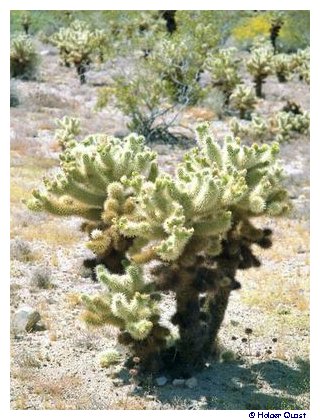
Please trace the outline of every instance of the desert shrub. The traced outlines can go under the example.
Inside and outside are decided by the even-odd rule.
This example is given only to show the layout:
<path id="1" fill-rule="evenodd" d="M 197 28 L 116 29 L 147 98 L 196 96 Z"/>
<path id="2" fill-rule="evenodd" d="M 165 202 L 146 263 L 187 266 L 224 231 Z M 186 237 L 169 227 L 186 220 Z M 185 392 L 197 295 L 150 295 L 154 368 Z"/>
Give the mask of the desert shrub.
<path id="1" fill-rule="evenodd" d="M 104 60 L 104 54 L 107 46 L 106 42 L 107 38 L 106 34 L 101 30 L 92 30 L 88 24 L 83 21 L 76 20 L 71 23 L 69 27 L 62 28 L 51 37 L 51 42 L 58 48 L 62 64 L 68 66 L 73 65 L 76 69 L 81 84 L 87 83 L 85 74 L 95 57 L 99 57 L 99 60 Z"/>
<path id="2" fill-rule="evenodd" d="M 10 76 L 13 78 L 18 78 L 26 80 L 30 80 L 35 78 L 36 74 L 37 67 L 39 62 L 39 57 L 31 40 L 28 36 L 24 35 L 18 35 L 11 40 L 10 51 Z"/>
<path id="3" fill-rule="evenodd" d="M 32 249 L 30 245 L 27 241 L 24 240 L 19 238 L 16 238 L 11 240 L 10 245 L 10 257 L 12 260 L 16 260 L 20 261 L 25 262 L 31 261 L 33 257 L 33 253 Z"/>
<path id="4" fill-rule="evenodd" d="M 100 89 L 96 106 L 98 110 L 106 106 L 110 101 L 114 101 L 115 105 L 130 119 L 127 125 L 130 130 L 144 136 L 148 142 L 176 142 L 181 136 L 173 131 L 179 123 L 179 118 L 183 108 L 186 107 L 182 104 L 172 104 L 171 99 L 172 92 L 168 81 L 162 79 L 157 77 L 147 68 L 141 68 L 130 75 L 130 77 L 123 75 L 114 78 L 112 86 Z"/>
<path id="5" fill-rule="evenodd" d="M 34 269 L 32 273 L 30 282 L 32 286 L 36 287 L 40 289 L 48 289 L 52 287 L 52 282 L 51 278 L 52 274 L 50 268 L 46 266 L 39 266 Z"/>
<path id="6" fill-rule="evenodd" d="M 225 97 L 226 104 L 230 103 L 229 102 L 230 96 L 236 85 L 240 83 L 241 81 L 238 70 L 238 66 L 240 61 L 236 56 L 236 48 L 230 48 L 226 49 L 221 49 L 216 53 L 212 53 L 208 55 L 205 64 L 206 69 L 208 70 L 211 76 L 213 85 L 214 87 L 218 87 L 223 93 Z"/>
<path id="7" fill-rule="evenodd" d="M 230 97 L 231 106 L 235 109 L 239 111 L 241 119 L 250 119 L 252 111 L 254 110 L 257 99 L 252 88 L 243 84 L 238 84 L 235 88 Z"/>
<path id="8" fill-rule="evenodd" d="M 173 176 L 158 171 L 157 156 L 145 146 L 143 138 L 132 134 L 122 141 L 102 134 L 91 135 L 80 142 L 69 142 L 65 151 L 61 156 L 61 173 L 46 181 L 42 190 L 33 192 L 33 197 L 27 203 L 30 209 L 62 216 L 78 215 L 85 219 L 84 229 L 89 233 L 88 247 L 101 257 L 96 276 L 104 287 L 104 292 L 96 296 L 83 296 L 86 309 L 84 318 L 89 325 L 111 325 L 119 329 L 118 342 L 128 346 L 132 354 L 131 363 L 142 371 L 155 372 L 166 367 L 187 376 L 192 370 L 203 367 L 205 362 L 215 351 L 215 343 L 228 303 L 231 292 L 241 286 L 235 278 L 237 270 L 260 266 L 260 262 L 253 253 L 252 244 L 268 249 L 271 244 L 271 230 L 256 228 L 251 221 L 258 216 L 280 217 L 290 208 L 286 192 L 282 186 L 283 175 L 277 159 L 279 144 L 246 147 L 241 145 L 239 140 L 228 135 L 220 146 L 213 136 L 207 123 L 197 127 L 197 147 L 187 152 Z M 176 335 L 174 326 L 162 326 L 160 300 L 170 290 L 175 296 L 176 311 L 170 322 L 179 329 Z M 147 263 L 152 261 L 153 265 L 147 269 Z M 111 361 L 107 356 L 106 365 Z"/>
<path id="9" fill-rule="evenodd" d="M 170 95 L 173 102 L 177 102 L 183 104 L 197 104 L 204 96 L 205 90 L 201 87 L 199 83 L 201 71 L 203 71 L 204 65 L 205 55 L 202 54 L 201 49 L 195 48 L 189 43 L 189 39 L 184 39 L 176 38 L 168 40 L 166 39 L 158 43 L 148 58 L 148 65 L 154 76 L 166 82 L 167 91 Z"/>

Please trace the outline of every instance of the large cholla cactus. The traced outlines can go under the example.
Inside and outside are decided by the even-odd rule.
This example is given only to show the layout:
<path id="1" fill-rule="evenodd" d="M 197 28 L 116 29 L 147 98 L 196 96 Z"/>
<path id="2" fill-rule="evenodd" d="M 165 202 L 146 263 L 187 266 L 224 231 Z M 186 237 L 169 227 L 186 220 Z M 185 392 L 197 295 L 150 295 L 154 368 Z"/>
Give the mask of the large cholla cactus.
<path id="1" fill-rule="evenodd" d="M 208 55 L 206 62 L 206 68 L 209 72 L 212 78 L 212 82 L 214 86 L 218 87 L 222 91 L 225 96 L 226 105 L 227 103 L 228 105 L 230 96 L 236 85 L 240 83 L 241 79 L 240 79 L 238 66 L 240 60 L 237 59 L 235 54 L 237 50 L 234 48 L 230 48 L 226 49 L 222 49 L 217 53 Z"/>
<path id="2" fill-rule="evenodd" d="M 254 92 L 252 88 L 243 84 L 239 84 L 235 88 L 230 97 L 231 106 L 239 111 L 241 120 L 247 118 L 248 120 L 251 116 L 251 112 L 254 110 L 257 99 Z"/>
<path id="3" fill-rule="evenodd" d="M 20 35 L 12 39 L 10 47 L 10 76 L 28 80 L 29 79 L 33 79 L 35 76 L 37 66 L 39 61 L 39 57 L 31 40 L 28 36 L 24 35 Z"/>
<path id="4" fill-rule="evenodd" d="M 145 175 L 146 179 L 153 180 L 157 173 L 154 153 L 144 146 L 142 137 L 131 135 L 123 140 L 100 134 L 87 137 L 79 142 L 70 139 L 64 143 L 66 150 L 60 155 L 61 165 L 61 171 L 51 179 L 44 179 L 44 190 L 33 190 L 33 198 L 27 201 L 28 208 L 35 211 L 45 211 L 60 216 L 80 216 L 86 221 L 81 228 L 88 233 L 90 239 L 87 246 L 98 256 L 98 260 L 104 263 L 114 271 L 119 272 L 123 271 L 122 261 L 125 257 L 125 251 L 131 242 L 120 236 L 112 221 L 114 217 L 132 212 L 134 205 L 130 188 L 126 188 L 120 182 L 123 177 L 131 178 L 134 173 L 141 173 Z"/>
<path id="5" fill-rule="evenodd" d="M 260 265 L 250 249 L 252 242 L 266 248 L 271 245 L 269 230 L 255 229 L 249 218 L 264 215 L 278 216 L 284 213 L 288 208 L 286 193 L 281 186 L 282 174 L 276 160 L 278 145 L 264 146 L 241 147 L 238 141 L 231 137 L 226 138 L 222 148 L 212 137 L 206 124 L 198 127 L 198 137 L 199 147 L 187 153 L 184 162 L 179 167 L 175 178 L 160 175 L 154 183 L 147 182 L 138 190 L 136 202 L 136 209 L 128 216 L 121 216 L 116 223 L 121 233 L 129 238 L 133 239 L 133 245 L 129 251 L 130 259 L 139 265 L 154 259 L 164 262 L 153 270 L 155 284 L 160 291 L 172 290 L 176 293 L 177 311 L 171 321 L 179 327 L 179 339 L 176 344 L 176 362 L 182 364 L 184 372 L 192 367 L 201 366 L 208 354 L 213 348 L 216 336 L 221 324 L 231 291 L 241 286 L 235 279 L 236 269 Z M 132 180 L 133 185 L 139 180 Z"/>
<path id="6" fill-rule="evenodd" d="M 45 211 L 62 216 L 77 215 L 87 219 L 85 228 L 90 234 L 89 248 L 102 257 L 103 266 L 96 267 L 97 278 L 107 288 L 101 296 L 83 298 L 86 306 L 85 320 L 92 325 L 110 324 L 119 328 L 119 343 L 130 346 L 134 364 L 140 363 L 141 370 L 156 371 L 164 367 L 178 370 L 180 374 L 187 375 L 192 370 L 202 367 L 207 357 L 215 351 L 216 338 L 226 310 L 230 293 L 241 286 L 235 278 L 236 270 L 260 266 L 250 247 L 254 244 L 266 249 L 271 246 L 271 230 L 254 228 L 251 218 L 262 216 L 282 216 L 288 209 L 287 195 L 281 184 L 283 176 L 277 162 L 278 144 L 241 146 L 239 139 L 227 136 L 221 146 L 213 137 L 208 124 L 202 124 L 197 129 L 198 146 L 186 153 L 184 160 L 177 168 L 175 177 L 158 172 L 154 154 L 145 147 L 141 137 L 130 135 L 123 141 L 103 135 L 90 136 L 80 142 L 70 141 L 61 157 L 62 172 L 51 180 L 45 180 L 45 191 L 35 191 L 27 204 L 32 210 Z M 171 320 L 173 325 L 164 324 L 159 300 L 169 291 L 173 292 L 176 302 L 176 311 Z"/>
<path id="7" fill-rule="evenodd" d="M 75 66 L 81 84 L 85 84 L 86 80 L 85 74 L 89 65 L 93 61 L 94 55 L 98 55 L 99 59 L 103 60 L 104 45 L 107 38 L 105 33 L 101 30 L 91 30 L 90 26 L 85 22 L 77 20 L 72 22 L 68 28 L 62 28 L 51 37 L 51 41 L 59 50 L 60 57 L 63 64 L 68 66 L 73 65 Z"/>
<path id="8" fill-rule="evenodd" d="M 269 44 L 265 44 L 267 45 L 257 46 L 252 49 L 250 58 L 247 62 L 247 68 L 249 72 L 253 77 L 255 85 L 256 92 L 256 96 L 260 98 L 262 97 L 262 86 L 266 78 L 273 73 L 273 65 L 272 67 L 273 59 L 273 51 Z"/>

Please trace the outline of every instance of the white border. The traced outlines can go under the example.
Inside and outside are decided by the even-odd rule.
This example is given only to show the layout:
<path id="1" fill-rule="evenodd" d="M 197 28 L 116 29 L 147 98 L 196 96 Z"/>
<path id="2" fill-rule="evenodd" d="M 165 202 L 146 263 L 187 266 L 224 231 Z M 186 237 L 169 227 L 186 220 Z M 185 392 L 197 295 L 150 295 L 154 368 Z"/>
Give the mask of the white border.
<path id="1" fill-rule="evenodd" d="M 306 419 L 315 419 L 320 418 L 320 382 L 319 359 L 318 355 L 320 350 L 319 331 L 319 305 L 320 293 L 319 280 L 317 276 L 320 256 L 317 248 L 318 242 L 320 209 L 319 202 L 320 187 L 315 185 L 320 178 L 319 168 L 320 148 L 319 123 L 320 119 L 319 112 L 320 82 L 319 50 L 320 36 L 319 29 L 320 23 L 319 2 L 315 1 L 279 0 L 241 0 L 230 0 L 220 3 L 202 0 L 192 1 L 188 0 L 182 1 L 152 1 L 129 1 L 118 0 L 115 4 L 105 4 L 101 1 L 93 0 L 88 1 L 80 0 L 49 1 L 37 0 L 14 1 L 2 0 L 0 4 L 0 34 L 2 62 L 0 69 L 0 99 L 2 128 L 0 161 L 1 211 L 1 250 L 0 255 L 1 261 L 0 296 L 1 344 L 1 354 L 0 411 L 3 417 L 20 418 L 20 416 L 36 418 L 61 416 L 71 418 L 83 418 L 91 415 L 97 418 L 106 417 L 120 417 L 141 418 L 147 416 L 157 417 L 173 414 L 178 417 L 195 416 L 223 419 L 248 419 L 248 411 L 173 411 L 169 410 L 157 411 L 58 411 L 51 410 L 43 411 L 16 411 L 9 408 L 10 395 L 9 377 L 10 373 L 9 356 L 10 347 L 9 322 L 9 243 L 10 231 L 9 227 L 10 219 L 9 183 L 10 179 L 9 146 L 10 131 L 9 124 L 10 117 L 9 100 L 9 70 L 10 10 L 112 10 L 116 5 L 116 10 L 163 10 L 167 9 L 200 10 L 306 10 L 311 10 L 311 167 L 311 320 L 311 411 L 307 413 Z"/>

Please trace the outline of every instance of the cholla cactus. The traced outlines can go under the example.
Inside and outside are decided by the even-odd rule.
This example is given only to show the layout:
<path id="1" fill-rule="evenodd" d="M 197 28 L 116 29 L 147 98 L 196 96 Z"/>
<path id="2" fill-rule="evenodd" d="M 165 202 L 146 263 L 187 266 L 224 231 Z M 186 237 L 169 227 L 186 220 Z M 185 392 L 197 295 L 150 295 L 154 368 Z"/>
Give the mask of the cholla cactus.
<path id="1" fill-rule="evenodd" d="M 31 40 L 28 36 L 24 35 L 20 35 L 12 39 L 10 49 L 10 76 L 28 80 L 29 79 L 33 79 L 35 76 L 36 69 L 39 62 L 39 58 L 34 46 Z"/>
<path id="2" fill-rule="evenodd" d="M 300 80 L 302 80 L 309 84 L 310 82 L 310 48 L 307 48 L 303 50 L 298 50 L 297 53 L 291 55 L 291 67 L 292 71 L 298 74 Z"/>
<path id="3" fill-rule="evenodd" d="M 257 99 L 254 93 L 252 87 L 244 85 L 237 85 L 230 97 L 231 104 L 235 109 L 239 110 L 241 119 L 245 119 L 247 116 L 247 120 L 251 115 L 251 113 L 254 109 Z"/>
<path id="4" fill-rule="evenodd" d="M 51 179 L 44 179 L 44 190 L 33 190 L 33 197 L 27 201 L 28 207 L 34 211 L 45 211 L 58 216 L 79 216 L 86 220 L 81 228 L 88 233 L 90 239 L 87 245 L 99 258 L 104 264 L 114 271 L 122 271 L 123 267 L 121 263 L 125 256 L 125 251 L 128 247 L 130 242 L 121 237 L 113 224 L 113 219 L 120 215 L 132 212 L 134 205 L 131 189 L 124 186 L 120 182 L 123 177 L 131 178 L 134 173 L 141 173 L 145 175 L 146 179 L 153 180 L 157 173 L 155 159 L 156 155 L 143 145 L 143 138 L 136 135 L 131 135 L 122 140 L 101 134 L 97 134 L 85 138 L 81 141 L 70 140 L 65 143 L 65 151 L 60 155 L 61 165 L 61 171 Z"/>
<path id="5" fill-rule="evenodd" d="M 61 119 L 56 119 L 56 123 L 59 128 L 56 130 L 55 134 L 55 138 L 59 143 L 63 150 L 65 150 L 69 142 L 74 141 L 76 137 L 80 132 L 80 120 L 76 118 L 66 116 Z"/>
<path id="6" fill-rule="evenodd" d="M 73 65 L 75 66 L 81 84 L 85 84 L 86 80 L 85 74 L 89 65 L 93 60 L 94 55 L 98 53 L 100 58 L 103 58 L 103 44 L 106 38 L 102 30 L 91 30 L 88 24 L 82 21 L 77 20 L 72 22 L 68 28 L 62 28 L 51 37 L 51 42 L 58 47 L 60 56 L 63 64 L 68 66 Z"/>
<path id="7" fill-rule="evenodd" d="M 30 26 L 32 22 L 31 17 L 30 11 L 26 11 L 22 14 L 21 19 L 21 24 L 24 31 L 27 36 L 29 33 Z"/>
<path id="8" fill-rule="evenodd" d="M 290 56 L 286 54 L 276 54 L 273 59 L 273 63 L 274 71 L 277 76 L 279 82 L 283 83 L 289 80 L 292 74 L 292 62 Z"/>
<path id="9" fill-rule="evenodd" d="M 143 368 L 150 370 L 154 367 L 158 366 L 157 361 L 161 349 L 165 347 L 166 342 L 165 337 L 168 336 L 170 331 L 166 328 L 159 325 L 160 313 L 158 302 L 158 293 L 152 293 L 153 285 L 145 281 L 142 266 L 131 265 L 126 269 L 126 274 L 120 275 L 111 274 L 102 266 L 98 266 L 96 269 L 98 279 L 105 288 L 104 294 L 94 297 L 83 296 L 83 300 L 86 306 L 87 310 L 84 316 L 85 321 L 90 325 L 97 326 L 108 324 L 119 328 L 121 332 L 118 337 L 120 344 L 128 345 L 131 349 L 134 357 L 139 357 L 143 363 Z"/>
<path id="10" fill-rule="evenodd" d="M 120 329 L 119 343 L 129 346 L 134 356 L 141 361 L 141 368 L 154 371 L 173 363 L 185 373 L 203 365 L 206 359 L 214 350 L 214 344 L 232 291 L 240 287 L 240 283 L 235 279 L 236 271 L 261 265 L 251 250 L 253 244 L 266 248 L 271 247 L 271 230 L 254 228 L 251 218 L 262 216 L 282 216 L 289 208 L 286 191 L 282 187 L 282 171 L 277 162 L 278 144 L 246 147 L 240 144 L 240 140 L 228 135 L 221 146 L 214 138 L 207 123 L 197 127 L 198 146 L 185 154 L 184 160 L 177 168 L 175 176 L 157 173 L 155 154 L 144 147 L 142 137 L 131 135 L 122 141 L 102 135 L 89 136 L 81 142 L 70 141 L 61 157 L 62 172 L 51 181 L 45 180 L 46 192 L 35 191 L 27 206 L 34 210 L 44 210 L 59 215 L 78 215 L 88 220 L 86 228 L 90 235 L 89 248 L 104 258 L 103 265 L 96 268 L 97 277 L 107 287 L 104 295 L 84 298 L 87 309 L 85 320 L 92 325 L 112 324 Z M 176 311 L 171 320 L 178 329 L 178 335 L 162 325 L 159 298 L 167 291 L 174 292 L 176 299 Z M 118 264 L 126 257 L 126 272 L 122 275 L 111 266 L 114 261 Z M 149 276 L 143 266 L 150 261 L 154 262 Z"/>
<path id="11" fill-rule="evenodd" d="M 253 114 L 250 123 L 245 124 L 241 124 L 236 118 L 232 119 L 230 123 L 230 128 L 233 135 L 238 137 L 245 138 L 249 139 L 255 142 L 261 142 L 269 139 L 270 134 L 268 124 L 268 122 L 260 116 L 256 114 Z"/>
<path id="12" fill-rule="evenodd" d="M 295 113 L 291 111 L 287 112 L 285 111 L 280 111 L 267 120 L 258 115 L 253 115 L 252 121 L 246 124 L 242 124 L 236 119 L 232 119 L 230 123 L 230 131 L 236 136 L 238 136 L 258 142 L 269 141 L 275 138 L 280 143 L 286 141 L 290 141 L 293 137 L 295 133 L 307 134 L 309 132 L 310 118 L 309 111 Z"/>
<path id="13" fill-rule="evenodd" d="M 309 112 L 304 112 L 301 114 L 295 114 L 291 112 L 285 112 L 281 111 L 283 112 L 279 112 L 273 117 L 269 120 L 271 134 L 275 135 L 278 142 L 290 141 L 292 138 L 294 132 L 303 134 L 307 134 L 309 131 L 310 121 L 310 117 Z"/>
<path id="14" fill-rule="evenodd" d="M 177 344 L 178 359 L 184 368 L 201 365 L 215 339 L 224 315 L 230 292 L 240 286 L 234 277 L 237 268 L 246 268 L 260 265 L 250 250 L 250 243 L 256 243 L 263 247 L 270 246 L 270 231 L 255 229 L 249 221 L 250 217 L 260 216 L 265 214 L 274 216 L 283 214 L 288 208 L 286 194 L 281 186 L 282 174 L 277 165 L 276 156 L 279 150 L 277 145 L 242 147 L 237 140 L 231 137 L 226 138 L 223 148 L 219 146 L 210 133 L 207 125 L 203 125 L 198 128 L 198 137 L 199 147 L 186 154 L 185 161 L 179 166 L 175 179 L 168 176 L 159 176 L 154 183 L 145 183 L 137 195 L 136 201 L 137 205 L 133 213 L 119 218 L 118 227 L 122 234 L 133 239 L 133 245 L 129 251 L 130 257 L 135 263 L 142 264 L 156 258 L 164 263 L 153 270 L 154 280 L 159 290 L 172 290 L 176 293 L 177 311 L 171 321 L 179 327 L 180 337 Z M 199 299 L 200 293 L 206 294 L 201 306 Z"/>
<path id="15" fill-rule="evenodd" d="M 269 31 L 270 33 L 270 40 L 272 44 L 274 51 L 275 54 L 277 49 L 276 45 L 276 41 L 279 35 L 279 33 L 281 29 L 285 22 L 284 19 L 284 14 L 283 12 L 275 11 L 271 16 L 271 20 L 270 22 L 271 26 Z"/>
<path id="16" fill-rule="evenodd" d="M 260 98 L 262 97 L 262 86 L 266 79 L 273 71 L 272 64 L 273 56 L 273 52 L 271 47 L 267 44 L 264 46 L 254 47 L 251 52 L 251 56 L 247 62 L 247 68 L 249 72 L 253 77 L 253 80 L 255 84 L 256 96 Z"/>
<path id="17" fill-rule="evenodd" d="M 235 57 L 236 49 L 234 48 L 229 48 L 227 49 L 222 49 L 217 53 L 208 55 L 205 66 L 210 73 L 212 78 L 212 82 L 214 86 L 219 87 L 225 96 L 226 104 L 228 104 L 230 96 L 236 85 L 240 83 L 241 80 L 238 72 L 238 68 L 239 60 Z"/>

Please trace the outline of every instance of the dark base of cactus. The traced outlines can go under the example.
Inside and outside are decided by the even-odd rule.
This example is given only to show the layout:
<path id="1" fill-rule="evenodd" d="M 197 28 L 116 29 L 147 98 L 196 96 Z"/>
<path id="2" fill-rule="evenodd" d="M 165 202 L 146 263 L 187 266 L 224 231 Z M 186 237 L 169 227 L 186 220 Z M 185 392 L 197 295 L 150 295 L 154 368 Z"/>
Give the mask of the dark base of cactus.
<path id="1" fill-rule="evenodd" d="M 97 282 L 98 280 L 96 276 L 95 269 L 98 265 L 104 265 L 111 273 L 118 274 L 125 274 L 125 268 L 123 263 L 124 261 L 124 257 L 123 252 L 117 252 L 116 250 L 112 250 L 108 255 L 102 256 L 98 256 L 91 259 L 87 259 L 83 261 L 83 266 L 91 270 L 91 276 L 93 281 Z"/>

